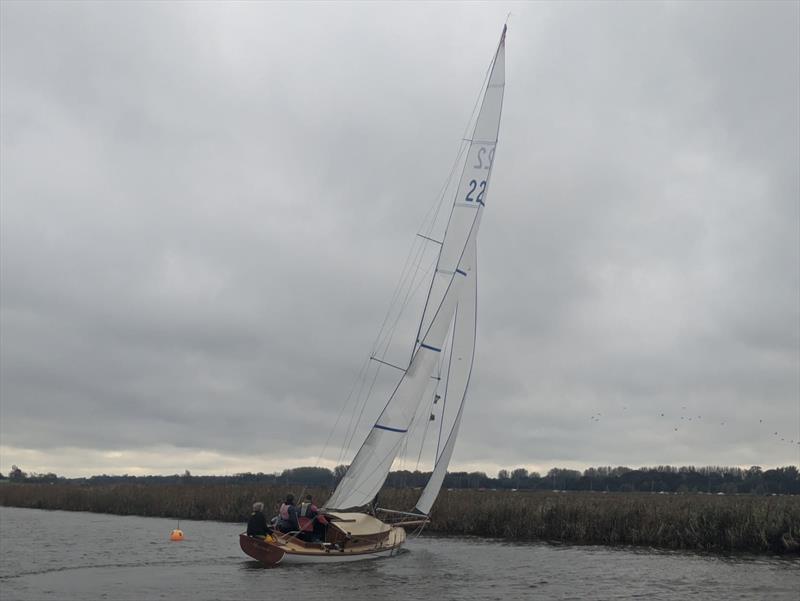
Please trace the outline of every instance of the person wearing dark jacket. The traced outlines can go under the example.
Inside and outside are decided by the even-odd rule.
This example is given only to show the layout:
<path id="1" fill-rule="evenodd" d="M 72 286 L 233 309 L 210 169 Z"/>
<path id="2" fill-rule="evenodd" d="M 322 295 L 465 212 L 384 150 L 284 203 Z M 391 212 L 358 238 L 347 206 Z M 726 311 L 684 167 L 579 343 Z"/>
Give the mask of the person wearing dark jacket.
<path id="1" fill-rule="evenodd" d="M 299 531 L 300 529 L 298 518 L 297 508 L 294 503 L 294 495 L 288 494 L 285 501 L 281 506 L 279 512 L 279 517 L 277 526 L 280 531 L 286 533 Z"/>
<path id="2" fill-rule="evenodd" d="M 263 512 L 264 505 L 261 501 L 253 504 L 253 512 L 248 520 L 247 529 L 247 535 L 253 537 L 264 538 L 269 532 L 266 518 Z"/>

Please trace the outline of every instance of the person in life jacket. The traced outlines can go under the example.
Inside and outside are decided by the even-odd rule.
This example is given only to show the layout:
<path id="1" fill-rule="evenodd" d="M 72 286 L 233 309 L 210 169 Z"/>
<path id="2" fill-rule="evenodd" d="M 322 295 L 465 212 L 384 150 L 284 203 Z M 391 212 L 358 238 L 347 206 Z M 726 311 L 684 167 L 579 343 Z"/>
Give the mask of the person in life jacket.
<path id="1" fill-rule="evenodd" d="M 264 504 L 261 502 L 255 502 L 252 507 L 253 511 L 248 521 L 247 528 L 247 535 L 253 537 L 264 538 L 270 531 L 267 524 L 266 518 L 263 512 Z"/>
<path id="2" fill-rule="evenodd" d="M 328 523 L 324 515 L 320 514 L 318 508 L 313 502 L 312 495 L 309 494 L 301 504 L 299 511 L 299 519 L 300 529 L 303 533 L 304 539 L 319 540 L 324 539 L 325 527 Z"/>
<path id="3" fill-rule="evenodd" d="M 280 506 L 277 527 L 280 531 L 286 533 L 300 530 L 300 527 L 298 519 L 297 508 L 294 503 L 294 495 L 288 494 L 284 503 Z"/>

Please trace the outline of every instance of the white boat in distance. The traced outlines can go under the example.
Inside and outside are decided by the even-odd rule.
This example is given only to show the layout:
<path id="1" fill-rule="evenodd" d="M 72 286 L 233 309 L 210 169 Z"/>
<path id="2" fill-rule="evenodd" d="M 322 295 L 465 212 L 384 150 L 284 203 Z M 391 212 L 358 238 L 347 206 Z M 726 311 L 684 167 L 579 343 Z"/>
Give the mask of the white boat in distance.
<path id="1" fill-rule="evenodd" d="M 402 374 L 386 404 L 332 495 L 320 512 L 328 522 L 323 542 L 302 541 L 296 533 L 273 532 L 263 538 L 240 535 L 240 546 L 246 554 L 267 565 L 283 563 L 352 561 L 394 554 L 406 540 L 405 527 L 416 527 L 425 523 L 441 488 L 457 437 L 473 365 L 476 329 L 477 261 L 477 235 L 488 195 L 502 108 L 505 80 L 505 43 L 506 29 L 505 25 L 483 89 L 479 109 L 463 160 L 463 165 L 443 240 L 434 242 L 439 245 L 438 257 L 408 366 L 400 369 Z M 453 422 L 437 449 L 433 471 L 412 512 L 383 510 L 401 516 L 400 521 L 383 521 L 364 510 L 381 489 L 415 419 L 423 405 L 422 400 L 448 340 L 451 348 L 445 395 L 459 403 Z"/>

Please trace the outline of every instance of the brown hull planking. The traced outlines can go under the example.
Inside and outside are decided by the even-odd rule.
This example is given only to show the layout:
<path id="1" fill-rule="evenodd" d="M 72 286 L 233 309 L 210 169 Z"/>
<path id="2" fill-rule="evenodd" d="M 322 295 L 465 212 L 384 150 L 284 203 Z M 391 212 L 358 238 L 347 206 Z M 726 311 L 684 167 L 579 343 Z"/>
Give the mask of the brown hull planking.
<path id="1" fill-rule="evenodd" d="M 278 565 L 287 553 L 278 546 L 261 539 L 250 537 L 245 534 L 240 534 L 240 547 L 249 556 L 268 566 Z M 316 544 L 300 544 L 309 550 L 304 552 L 297 548 L 290 552 L 294 555 L 303 555 L 311 557 L 325 557 L 333 554 L 337 555 L 341 552 L 321 550 Z M 377 551 L 373 543 L 368 545 L 354 545 L 345 553 L 349 556 L 372 555 Z M 394 546 L 380 549 L 380 551 L 386 551 L 394 547 L 399 547 L 399 544 Z"/>
<path id="2" fill-rule="evenodd" d="M 283 559 L 284 551 L 274 545 L 272 545 L 263 540 L 250 537 L 245 534 L 240 534 L 240 547 L 247 555 L 268 566 L 276 565 Z"/>

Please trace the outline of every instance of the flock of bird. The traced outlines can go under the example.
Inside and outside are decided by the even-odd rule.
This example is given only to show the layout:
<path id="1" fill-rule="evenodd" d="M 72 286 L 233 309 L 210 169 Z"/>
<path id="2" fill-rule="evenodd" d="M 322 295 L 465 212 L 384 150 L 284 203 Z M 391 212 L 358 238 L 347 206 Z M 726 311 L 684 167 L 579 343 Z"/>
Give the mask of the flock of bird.
<path id="1" fill-rule="evenodd" d="M 687 408 L 684 404 L 681 408 L 683 414 L 679 416 L 680 421 L 670 424 L 674 432 L 678 432 L 682 424 L 688 424 L 688 422 L 698 422 L 703 421 L 703 415 L 688 414 Z M 788 435 L 783 435 L 776 429 L 771 435 L 775 442 L 796 445 L 800 445 L 800 438 L 797 440 L 788 438 Z M 603 412 L 597 412 L 590 415 L 590 421 L 595 422 L 599 422 L 603 416 Z M 664 418 L 667 420 L 673 419 L 665 412 L 660 412 L 658 419 Z M 719 421 L 719 427 L 725 427 L 728 423 L 725 421 Z M 764 428 L 764 419 L 759 419 L 758 422 Z M 704 424 L 712 424 L 711 420 L 705 419 Z M 625 405 L 621 411 L 627 411 L 629 406 Z"/>

